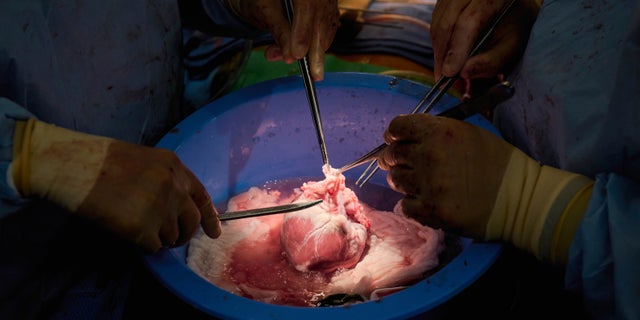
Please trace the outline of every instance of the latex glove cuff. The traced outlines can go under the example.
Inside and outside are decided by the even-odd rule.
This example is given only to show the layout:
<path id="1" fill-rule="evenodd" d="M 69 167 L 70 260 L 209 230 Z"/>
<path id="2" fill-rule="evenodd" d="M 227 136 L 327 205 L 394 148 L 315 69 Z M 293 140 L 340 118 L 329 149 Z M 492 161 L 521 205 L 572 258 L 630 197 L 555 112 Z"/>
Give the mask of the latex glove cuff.
<path id="1" fill-rule="evenodd" d="M 503 178 L 485 233 L 485 240 L 502 240 L 512 242 L 515 246 L 530 252 L 543 261 L 549 261 L 554 264 L 566 264 L 569 246 L 586 210 L 593 186 L 593 181 L 585 176 L 564 171 L 546 166 L 542 166 L 519 150 L 514 149 Z"/>
<path id="2" fill-rule="evenodd" d="M 73 131 L 52 125 L 33 119 L 26 121 L 17 121 L 14 136 L 14 145 L 12 166 L 13 170 L 12 174 L 16 188 L 23 197 L 36 196 L 49 200 L 60 205 L 73 212 L 77 210 L 91 190 L 100 173 L 110 145 L 113 139 L 96 136 Z"/>

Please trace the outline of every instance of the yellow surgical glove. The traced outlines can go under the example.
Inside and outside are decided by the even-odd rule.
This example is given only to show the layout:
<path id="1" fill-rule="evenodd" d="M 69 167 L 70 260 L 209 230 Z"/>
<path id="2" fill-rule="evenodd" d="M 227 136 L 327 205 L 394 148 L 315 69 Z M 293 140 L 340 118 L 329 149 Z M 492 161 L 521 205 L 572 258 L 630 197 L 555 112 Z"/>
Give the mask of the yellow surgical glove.
<path id="1" fill-rule="evenodd" d="M 566 263 L 569 246 L 585 211 L 592 191 L 593 181 L 587 177 L 546 166 L 542 166 L 518 149 L 486 130 L 462 121 L 422 114 L 396 117 L 385 133 L 385 140 L 389 145 L 378 158 L 381 167 L 388 171 L 387 179 L 391 187 L 406 195 L 401 204 L 404 212 L 421 223 L 482 240 L 499 240 L 508 242 L 535 255 L 539 258 L 557 264 Z"/>
<path id="2" fill-rule="evenodd" d="M 55 126 L 33 119 L 26 121 L 17 121 L 14 133 L 13 161 L 11 165 L 14 184 L 23 197 L 34 197 L 50 201 L 76 214 L 94 221 L 149 251 L 155 251 L 163 246 L 180 245 L 190 239 L 200 223 L 208 235 L 215 238 L 220 234 L 220 226 L 215 209 L 206 190 L 193 174 L 181 162 L 173 152 L 157 148 L 146 147 L 117 140 L 78 132 Z"/>
<path id="3" fill-rule="evenodd" d="M 26 121 L 17 121 L 14 137 L 14 147 L 13 176 L 16 187 L 21 194 L 26 197 L 34 195 L 51 201 L 62 206 L 70 211 L 75 212 L 86 197 L 98 178 L 110 144 L 115 140 L 107 138 L 89 135 L 46 124 L 33 119 Z"/>
<path id="4" fill-rule="evenodd" d="M 593 187 L 593 181 L 585 176 L 564 171 L 548 166 L 542 166 L 517 149 L 513 147 L 497 196 L 494 207 L 490 215 L 485 232 L 485 240 L 503 240 L 511 242 L 517 247 L 524 249 L 532 253 L 542 260 L 550 261 L 555 264 L 566 264 L 569 247 L 578 226 L 587 208 Z"/>

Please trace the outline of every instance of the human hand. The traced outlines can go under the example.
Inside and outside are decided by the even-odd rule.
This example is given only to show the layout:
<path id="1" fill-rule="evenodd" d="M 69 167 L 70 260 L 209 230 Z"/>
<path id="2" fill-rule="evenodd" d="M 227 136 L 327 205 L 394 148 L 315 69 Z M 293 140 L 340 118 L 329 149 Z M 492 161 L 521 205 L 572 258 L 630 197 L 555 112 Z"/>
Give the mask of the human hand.
<path id="1" fill-rule="evenodd" d="M 379 156 L 379 164 L 383 170 L 388 170 L 387 181 L 393 189 L 405 195 L 401 204 L 405 214 L 424 224 L 476 239 L 507 241 L 540 257 L 560 264 L 565 262 L 570 243 L 590 197 L 593 181 L 583 176 L 540 165 L 522 152 L 490 132 L 474 125 L 462 121 L 425 114 L 416 114 L 395 117 L 383 135 L 388 146 Z"/>
<path id="2" fill-rule="evenodd" d="M 388 145 L 378 158 L 380 167 L 388 172 L 387 179 L 390 186 L 395 190 L 406 195 L 402 201 L 403 211 L 423 224 L 436 228 L 442 228 L 475 238 L 484 238 L 485 229 L 496 198 L 497 194 L 512 147 L 502 140 L 485 130 L 461 121 L 423 114 L 396 117 L 390 124 L 384 135 L 385 141 Z"/>
<path id="3" fill-rule="evenodd" d="M 293 1 L 294 12 L 292 26 L 288 20 L 281 0 L 230 0 L 229 3 L 234 10 L 247 21 L 251 22 L 260 28 L 271 32 L 275 40 L 276 44 L 268 47 L 265 53 L 267 61 L 276 61 L 283 60 L 287 63 L 291 63 L 308 55 L 310 71 L 314 80 L 318 81 L 323 79 L 324 73 L 325 53 L 329 48 L 333 40 L 339 24 L 338 0 L 318 0 L 314 1 L 298 0 Z"/>
<path id="4" fill-rule="evenodd" d="M 189 169 L 185 167 L 176 155 L 169 150 L 147 147 L 116 140 L 76 132 L 35 121 L 33 127 L 27 130 L 32 136 L 21 145 L 21 156 L 14 157 L 14 163 L 18 164 L 14 176 L 18 189 L 23 193 L 31 194 L 58 204 L 79 215 L 94 221 L 122 237 L 130 240 L 149 252 L 154 252 L 164 246 L 183 245 L 193 236 L 199 224 L 210 237 L 217 238 L 220 233 L 220 225 L 216 211 L 206 190 Z"/>
<path id="5" fill-rule="evenodd" d="M 519 0 L 515 2 L 510 10 L 496 27 L 491 36 L 485 43 L 483 48 L 473 57 L 468 56 L 475 43 L 501 10 L 511 0 L 449 0 L 437 2 L 432 15 L 431 36 L 434 52 L 434 74 L 437 80 L 442 76 L 452 77 L 459 74 L 462 79 L 491 78 L 508 72 L 524 52 L 530 31 L 536 19 L 541 0 Z"/>

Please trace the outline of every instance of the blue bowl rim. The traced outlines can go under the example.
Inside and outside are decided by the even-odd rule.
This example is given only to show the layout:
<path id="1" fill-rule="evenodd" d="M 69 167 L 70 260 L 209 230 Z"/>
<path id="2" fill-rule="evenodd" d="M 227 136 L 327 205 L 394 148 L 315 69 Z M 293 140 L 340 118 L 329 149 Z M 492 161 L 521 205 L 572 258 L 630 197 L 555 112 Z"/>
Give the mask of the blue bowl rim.
<path id="1" fill-rule="evenodd" d="M 185 263 L 185 246 L 169 249 L 163 249 L 156 253 L 144 256 L 145 263 L 152 274 L 166 287 L 178 297 L 192 306 L 212 316 L 227 319 L 320 319 L 325 320 L 329 317 L 372 317 L 376 319 L 402 319 L 423 314 L 436 308 L 469 286 L 490 268 L 502 252 L 503 246 L 498 243 L 485 243 L 463 238 L 465 245 L 461 253 L 435 273 L 398 293 L 390 295 L 379 300 L 345 306 L 322 308 L 294 307 L 269 304 L 234 295 L 211 284 L 191 270 Z M 245 102 L 248 97 L 258 97 L 272 93 L 275 86 L 279 90 L 302 90 L 300 76 L 296 75 L 269 80 L 240 89 L 219 98 L 199 109 L 182 121 L 158 142 L 156 147 L 178 151 L 181 144 L 195 134 L 213 118 L 241 103 Z M 317 83 L 316 87 L 330 86 L 341 87 L 363 87 L 388 91 L 392 87 L 397 93 L 415 96 L 417 100 L 429 89 L 425 85 L 405 79 L 384 75 L 354 72 L 327 72 L 323 81 Z M 478 124 L 497 133 L 494 127 L 488 122 Z"/>

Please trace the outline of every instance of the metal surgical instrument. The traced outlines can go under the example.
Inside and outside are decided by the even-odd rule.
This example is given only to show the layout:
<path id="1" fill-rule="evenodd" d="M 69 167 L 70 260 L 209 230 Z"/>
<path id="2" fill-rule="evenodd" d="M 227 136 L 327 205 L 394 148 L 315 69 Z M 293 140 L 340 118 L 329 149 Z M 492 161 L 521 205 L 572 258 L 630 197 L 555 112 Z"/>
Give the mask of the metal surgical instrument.
<path id="1" fill-rule="evenodd" d="M 310 73 L 310 68 L 308 58 L 308 54 L 302 58 L 298 60 L 300 72 L 301 72 L 307 97 L 309 103 L 319 145 L 324 165 L 329 165 L 328 155 L 326 147 L 319 107 L 316 92 L 315 85 Z M 287 17 L 291 26 L 293 26 L 293 4 L 292 0 L 284 0 L 284 5 Z"/>
<path id="2" fill-rule="evenodd" d="M 511 84 L 507 82 L 502 82 L 493 86 L 483 95 L 469 101 L 462 102 L 459 104 L 449 109 L 436 115 L 462 120 L 478 113 L 483 113 L 491 111 L 497 104 L 504 101 L 513 96 L 515 90 Z M 338 169 L 341 173 L 349 170 L 375 159 L 378 155 L 387 145 L 383 143 L 351 163 L 350 163 Z"/>
<path id="3" fill-rule="evenodd" d="M 459 77 L 458 75 L 451 77 L 441 77 L 422 98 L 414 108 L 410 114 L 414 114 L 418 112 L 425 113 L 429 113 L 431 110 L 455 82 Z M 517 0 L 512 0 L 504 6 L 500 13 L 495 18 L 490 27 L 480 39 L 476 43 L 470 52 L 469 56 L 475 55 L 480 49 L 493 32 L 495 28 L 516 1 Z M 384 144 L 364 155 L 361 159 L 368 156 L 371 161 L 369 165 L 356 181 L 356 185 L 362 187 L 375 173 L 378 169 L 376 155 L 384 148 Z M 344 170 L 341 167 L 340 172 L 350 169 L 357 160 L 350 165 L 344 166 L 348 168 Z M 425 108 L 423 110 L 423 105 L 429 101 Z"/>
<path id="4" fill-rule="evenodd" d="M 316 205 L 322 202 L 324 200 L 314 200 L 316 201 L 301 202 L 283 205 L 239 211 L 230 211 L 220 214 L 219 215 L 219 220 L 224 221 L 245 218 L 276 214 L 289 212 L 296 211 L 308 208 Z"/>

